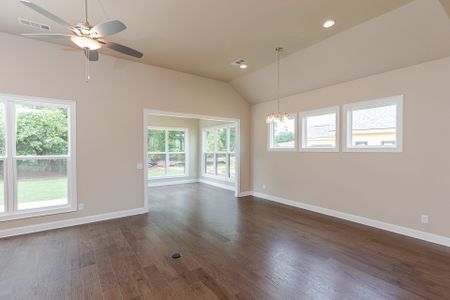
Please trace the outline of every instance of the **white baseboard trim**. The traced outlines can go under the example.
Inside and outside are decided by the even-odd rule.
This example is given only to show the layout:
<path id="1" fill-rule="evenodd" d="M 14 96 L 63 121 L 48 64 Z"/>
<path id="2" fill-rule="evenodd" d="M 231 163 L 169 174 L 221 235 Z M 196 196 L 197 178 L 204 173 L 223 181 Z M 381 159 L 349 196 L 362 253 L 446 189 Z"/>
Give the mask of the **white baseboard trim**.
<path id="1" fill-rule="evenodd" d="M 57 221 L 26 226 L 7 229 L 0 230 L 0 238 L 8 237 L 33 233 L 55 229 L 73 226 L 90 223 L 125 217 L 147 213 L 149 211 L 145 208 L 136 208 L 138 209 L 133 209 L 100 214 Z"/>
<path id="2" fill-rule="evenodd" d="M 253 196 L 261 198 L 283 204 L 300 208 L 311 211 L 345 220 L 369 226 L 407 236 L 445 246 L 450 247 L 450 238 L 422 231 L 388 223 L 351 214 L 338 211 L 304 203 L 258 192 L 250 192 Z"/>
<path id="3" fill-rule="evenodd" d="M 235 187 L 213 181 L 208 180 L 199 178 L 198 181 L 200 183 L 202 183 L 214 186 L 225 189 L 232 191 L 235 191 Z"/>
<path id="4" fill-rule="evenodd" d="M 244 197 L 253 195 L 253 192 L 251 191 L 247 191 L 239 193 L 239 197 Z"/>
<path id="5" fill-rule="evenodd" d="M 182 184 L 197 183 L 198 181 L 198 179 L 186 179 L 182 180 L 164 181 L 159 182 L 157 181 L 149 181 L 148 183 L 148 187 L 156 187 L 160 186 L 177 185 Z"/>

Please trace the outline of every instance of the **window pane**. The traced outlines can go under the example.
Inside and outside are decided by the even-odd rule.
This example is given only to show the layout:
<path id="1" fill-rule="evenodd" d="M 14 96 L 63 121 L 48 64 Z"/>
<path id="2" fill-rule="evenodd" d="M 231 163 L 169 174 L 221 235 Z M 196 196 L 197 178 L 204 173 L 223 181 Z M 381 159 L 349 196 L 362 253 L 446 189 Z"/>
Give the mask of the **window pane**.
<path id="1" fill-rule="evenodd" d="M 185 132 L 183 131 L 169 131 L 168 135 L 169 141 L 168 140 L 169 146 L 169 152 L 184 152 L 185 150 Z"/>
<path id="2" fill-rule="evenodd" d="M 215 175 L 214 166 L 214 154 L 205 154 L 205 173 L 211 175 Z"/>
<path id="3" fill-rule="evenodd" d="M 17 193 L 18 209 L 20 210 L 47 207 L 63 205 L 68 203 L 67 159 L 52 159 L 50 160 L 29 159 L 25 160 L 17 160 Z"/>
<path id="4" fill-rule="evenodd" d="M 216 154 L 216 161 L 217 175 L 220 176 L 228 176 L 227 171 L 227 154 Z"/>
<path id="5" fill-rule="evenodd" d="M 6 156 L 5 137 L 5 132 L 6 128 L 5 123 L 6 125 L 5 116 L 5 107 L 4 103 L 0 103 L 0 156 Z"/>
<path id="6" fill-rule="evenodd" d="M 209 152 L 210 153 L 215 151 L 215 130 L 207 130 L 206 133 L 206 143 L 205 152 Z"/>
<path id="7" fill-rule="evenodd" d="M 5 164 L 4 160 L 0 160 L 0 212 L 5 212 L 5 193 L 4 176 L 4 170 Z"/>
<path id="8" fill-rule="evenodd" d="M 354 110 L 352 112 L 352 130 L 351 134 L 352 146 L 357 147 L 379 146 L 382 147 L 396 147 L 396 105 L 388 105 L 390 106 L 385 106 Z"/>
<path id="9" fill-rule="evenodd" d="M 217 152 L 227 152 L 227 128 L 222 128 L 217 130 Z"/>
<path id="10" fill-rule="evenodd" d="M 229 155 L 230 167 L 230 179 L 234 180 L 236 176 L 236 170 L 235 172 L 236 162 L 236 156 L 235 154 L 231 154 Z"/>
<path id="11" fill-rule="evenodd" d="M 165 152 L 165 132 L 166 131 L 162 130 L 149 129 L 148 132 L 148 152 Z"/>
<path id="12" fill-rule="evenodd" d="M 184 175 L 185 173 L 185 154 L 169 154 L 169 162 L 168 175 Z"/>
<path id="13" fill-rule="evenodd" d="M 287 121 L 281 122 L 275 122 L 270 125 L 273 127 L 272 134 L 271 148 L 295 148 L 295 116 L 291 116 Z"/>
<path id="14" fill-rule="evenodd" d="M 166 158 L 166 154 L 149 154 L 148 157 L 148 177 L 163 176 L 165 175 Z"/>
<path id="15" fill-rule="evenodd" d="M 230 152 L 235 152 L 235 148 L 236 132 L 236 128 L 232 127 L 231 129 L 230 127 Z"/>
<path id="16" fill-rule="evenodd" d="M 26 104 L 16 104 L 16 121 L 17 126 L 16 147 L 17 155 L 64 155 L 68 154 L 68 109 L 49 106 Z"/>
<path id="17" fill-rule="evenodd" d="M 336 113 L 330 113 L 319 115 L 306 117 L 306 147 L 319 148 L 332 148 L 336 147 Z"/>

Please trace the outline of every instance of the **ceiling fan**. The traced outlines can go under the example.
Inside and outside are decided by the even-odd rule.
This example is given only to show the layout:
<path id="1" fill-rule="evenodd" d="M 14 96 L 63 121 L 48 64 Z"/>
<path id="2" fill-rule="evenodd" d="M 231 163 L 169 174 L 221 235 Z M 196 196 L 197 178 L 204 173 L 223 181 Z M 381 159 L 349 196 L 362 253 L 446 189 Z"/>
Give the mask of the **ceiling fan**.
<path id="1" fill-rule="evenodd" d="M 28 0 L 20 0 L 21 3 L 42 15 L 68 29 L 73 34 L 53 33 L 25 33 L 21 36 L 48 40 L 55 39 L 69 39 L 76 45 L 84 50 L 88 62 L 89 61 L 98 61 L 99 57 L 98 49 L 104 46 L 120 53 L 134 57 L 139 58 L 143 57 L 143 53 L 123 45 L 105 40 L 104 37 L 116 34 L 126 29 L 126 26 L 121 22 L 117 20 L 109 21 L 92 26 L 88 21 L 88 9 L 87 0 L 84 0 L 85 17 L 83 21 L 74 25 L 71 24 L 59 17 L 39 6 Z"/>

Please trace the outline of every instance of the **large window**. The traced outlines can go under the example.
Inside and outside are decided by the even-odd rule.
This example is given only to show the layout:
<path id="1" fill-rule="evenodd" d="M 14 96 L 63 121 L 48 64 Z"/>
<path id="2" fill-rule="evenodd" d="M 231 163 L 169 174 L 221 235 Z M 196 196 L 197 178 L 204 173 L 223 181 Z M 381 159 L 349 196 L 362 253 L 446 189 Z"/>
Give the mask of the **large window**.
<path id="1" fill-rule="evenodd" d="M 290 114 L 288 119 L 282 122 L 278 121 L 273 122 L 268 125 L 268 150 L 280 150 L 291 151 L 296 150 L 296 114 Z"/>
<path id="2" fill-rule="evenodd" d="M 339 107 L 332 107 L 318 110 L 303 112 L 301 113 L 302 135 L 300 151 L 328 151 L 335 152 L 339 151 L 339 136 L 338 132 L 339 116 Z"/>
<path id="3" fill-rule="evenodd" d="M 208 128 L 204 128 L 202 133 L 203 153 L 202 155 L 203 159 L 202 167 L 203 171 L 202 174 L 206 176 L 213 176 L 234 181 L 236 174 L 236 151 L 235 147 L 236 143 L 236 129 L 235 125 L 227 125 L 224 126 Z"/>
<path id="4" fill-rule="evenodd" d="M 397 152 L 402 151 L 402 128 L 403 96 L 396 96 L 372 101 L 350 104 L 344 106 L 344 115 L 346 119 L 344 123 L 346 127 L 345 133 L 346 139 L 344 151 L 384 151 Z"/>
<path id="5" fill-rule="evenodd" d="M 187 158 L 187 140 L 188 130 L 185 128 L 164 128 L 148 127 L 148 178 L 176 177 L 188 175 Z"/>
<path id="6" fill-rule="evenodd" d="M 75 157 L 75 102 L 50 100 L 13 96 L 0 96 L 0 219 L 10 219 L 33 215 L 42 215 L 50 212 L 64 212 L 76 209 Z"/>

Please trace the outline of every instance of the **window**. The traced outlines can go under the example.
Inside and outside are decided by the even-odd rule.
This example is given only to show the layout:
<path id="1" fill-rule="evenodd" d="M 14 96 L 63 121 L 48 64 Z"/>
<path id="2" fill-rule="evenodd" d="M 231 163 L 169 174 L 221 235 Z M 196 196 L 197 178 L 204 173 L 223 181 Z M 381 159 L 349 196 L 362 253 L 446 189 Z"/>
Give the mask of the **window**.
<path id="1" fill-rule="evenodd" d="M 403 101 L 403 96 L 396 96 L 372 101 L 350 104 L 344 106 L 344 114 L 346 119 L 344 123 L 346 127 L 345 133 L 346 139 L 344 151 L 369 151 L 402 152 L 402 123 Z"/>
<path id="2" fill-rule="evenodd" d="M 235 147 L 236 143 L 236 128 L 234 124 L 230 125 L 208 128 L 204 128 L 202 133 L 203 155 L 202 172 L 204 176 L 212 176 L 233 181 L 235 180 L 236 172 L 236 151 Z"/>
<path id="3" fill-rule="evenodd" d="M 296 150 L 296 114 L 290 114 L 288 120 L 281 122 L 275 122 L 268 124 L 268 146 L 269 150 L 284 150 L 289 151 Z"/>
<path id="4" fill-rule="evenodd" d="M 166 128 L 148 127 L 148 178 L 175 177 L 188 175 L 187 160 L 187 140 L 188 130 L 185 128 Z"/>
<path id="5" fill-rule="evenodd" d="M 305 112 L 301 112 L 302 132 L 302 140 L 300 151 L 328 151 L 335 152 L 339 151 L 339 107 L 332 107 L 323 109 Z"/>
<path id="6" fill-rule="evenodd" d="M 0 219 L 5 220 L 52 213 L 72 211 L 76 210 L 75 155 L 75 102 L 40 99 L 16 96 L 0 95 Z"/>

